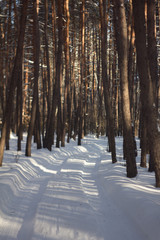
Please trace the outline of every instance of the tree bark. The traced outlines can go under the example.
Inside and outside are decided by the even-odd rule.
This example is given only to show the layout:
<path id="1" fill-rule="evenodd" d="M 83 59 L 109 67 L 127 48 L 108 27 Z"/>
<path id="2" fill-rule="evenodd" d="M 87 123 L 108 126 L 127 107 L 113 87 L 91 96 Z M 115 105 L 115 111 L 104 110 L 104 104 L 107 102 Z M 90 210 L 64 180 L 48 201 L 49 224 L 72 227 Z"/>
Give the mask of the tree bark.
<path id="1" fill-rule="evenodd" d="M 61 130 L 62 124 L 62 120 L 61 109 L 62 111 L 61 104 L 61 94 L 62 76 L 62 55 L 63 37 L 63 24 L 62 7 L 62 0 L 59 0 L 57 4 L 58 4 L 57 8 L 58 24 L 58 47 L 57 54 L 56 71 L 56 75 L 57 93 L 57 105 L 58 109 L 57 118 L 57 132 L 56 147 L 57 147 L 61 146 L 59 145 L 61 140 L 61 136 L 62 128 Z"/>
<path id="2" fill-rule="evenodd" d="M 70 110 L 69 106 L 70 100 L 69 83 L 69 65 L 70 61 L 69 46 L 69 27 L 70 21 L 69 4 L 69 0 L 65 0 L 64 3 L 64 11 L 66 19 L 65 30 L 65 85 L 64 96 L 63 113 L 63 118 L 62 133 L 62 137 L 61 146 L 65 147 L 65 136 L 66 132 L 67 118 L 67 110 L 69 111 L 68 114 L 68 115 L 70 114 Z M 70 124 L 70 122 L 67 123 Z M 69 125 L 68 128 L 69 130 Z"/>
<path id="3" fill-rule="evenodd" d="M 116 18 L 114 22 L 115 22 L 115 28 L 117 32 L 116 37 L 117 48 L 118 52 L 120 71 L 120 86 L 121 92 L 122 106 L 123 126 L 124 148 L 125 155 L 126 159 L 127 173 L 127 177 L 131 178 L 136 176 L 137 174 L 137 170 L 135 156 L 135 149 L 133 136 L 131 120 L 130 105 L 129 91 L 128 84 L 128 54 L 127 33 L 127 28 L 125 12 L 124 0 L 115 0 L 113 1 L 114 5 L 114 9 Z"/>
<path id="4" fill-rule="evenodd" d="M 83 88 L 85 72 L 85 50 L 84 46 L 85 40 L 85 0 L 82 0 L 81 18 L 81 56 L 80 60 L 81 64 L 81 81 L 80 86 L 79 103 L 79 111 L 78 130 L 78 145 L 81 145 L 81 139 L 83 138 L 84 124 L 84 117 L 83 100 Z"/>
<path id="5" fill-rule="evenodd" d="M 35 124 L 36 114 L 37 105 L 38 97 L 38 87 L 39 69 L 39 56 L 40 46 L 39 31 L 39 27 L 37 9 L 37 0 L 34 0 L 33 3 L 33 40 L 34 58 L 34 87 L 32 104 L 31 117 L 29 126 L 28 131 L 28 133 L 26 145 L 26 151 L 25 155 L 27 156 L 31 156 L 31 145 L 33 132 Z"/>
<path id="6" fill-rule="evenodd" d="M 49 55 L 48 38 L 48 33 L 47 29 L 48 25 L 48 0 L 45 0 L 45 23 L 44 30 L 45 46 L 45 54 L 47 69 L 46 80 L 47 78 L 46 84 L 47 82 L 47 101 L 48 111 L 47 124 L 46 128 L 48 128 L 49 123 L 50 119 L 51 109 L 51 91 L 52 87 L 51 85 L 50 68 Z"/>
<path id="7" fill-rule="evenodd" d="M 146 41 L 146 35 L 145 12 L 145 0 L 133 0 L 133 9 L 135 28 L 136 43 L 137 55 L 138 73 L 139 72 L 141 91 L 141 101 L 143 110 L 143 114 L 145 114 L 146 122 L 147 122 L 148 136 L 149 138 L 152 143 L 152 148 L 151 150 L 153 154 L 154 158 L 155 173 L 156 183 L 156 187 L 160 187 L 160 147 L 159 149 L 160 143 L 160 136 L 158 132 L 157 125 L 157 115 L 155 99 L 154 92 L 154 87 L 151 79 L 151 75 L 149 65 L 147 48 Z"/>
<path id="8" fill-rule="evenodd" d="M 22 114 L 23 100 L 22 93 L 23 95 L 22 90 L 22 64 L 21 66 L 21 72 L 18 79 L 17 90 L 17 136 L 18 134 L 17 149 L 19 151 L 21 151 L 21 142 L 23 133 L 22 124 Z"/>
<path id="9" fill-rule="evenodd" d="M 15 88 L 17 83 L 17 79 L 19 75 L 19 71 L 21 71 L 19 67 L 21 65 L 23 50 L 23 46 L 25 33 L 25 29 L 27 16 L 28 0 L 27 0 L 23 2 L 21 13 L 20 26 L 20 31 L 18 41 L 17 50 L 13 68 L 11 77 L 10 82 L 8 97 L 6 103 L 5 113 L 4 115 L 3 124 L 0 142 L 0 166 L 2 166 L 2 165 L 4 150 L 6 136 L 7 128 L 10 124 L 10 120 L 12 113 L 13 107 L 13 103 Z"/>
<path id="10" fill-rule="evenodd" d="M 106 63 L 107 53 L 106 51 L 107 47 L 107 32 L 106 27 L 107 29 L 106 18 L 106 2 L 105 0 L 101 0 L 99 1 L 100 5 L 100 9 L 101 29 L 101 48 L 102 66 L 102 77 L 104 92 L 104 98 L 106 114 L 107 119 L 108 123 L 108 138 L 109 142 L 110 150 L 112 154 L 112 163 L 114 163 L 117 161 L 116 158 L 115 138 L 114 133 L 114 124 L 113 115 L 111 107 L 111 103 L 109 89 L 109 85 L 107 73 L 107 61 Z"/>
<path id="11" fill-rule="evenodd" d="M 158 68 L 157 55 L 158 57 L 157 50 L 156 36 L 155 29 L 155 0 L 147 0 L 147 25 L 148 43 L 148 55 L 150 72 L 153 89 L 153 94 L 155 98 L 155 102 L 157 110 L 158 110 L 158 90 L 157 92 L 158 86 Z M 150 149 L 149 169 L 147 169 L 151 172 L 154 171 L 154 155 L 153 157 L 152 149 Z M 149 145 L 149 149 L 152 144 L 150 141 Z M 149 138 L 148 141 L 150 140 Z"/>

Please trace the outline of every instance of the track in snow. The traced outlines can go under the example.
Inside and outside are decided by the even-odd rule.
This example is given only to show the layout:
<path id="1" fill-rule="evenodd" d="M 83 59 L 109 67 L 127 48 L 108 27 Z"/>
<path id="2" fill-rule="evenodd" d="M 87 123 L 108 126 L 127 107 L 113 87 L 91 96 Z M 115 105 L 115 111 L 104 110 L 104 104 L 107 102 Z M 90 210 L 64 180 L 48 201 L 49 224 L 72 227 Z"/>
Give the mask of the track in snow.
<path id="1" fill-rule="evenodd" d="M 14 163 L 14 158 L 11 162 L 6 162 L 1 170 L 0 182 L 2 185 L 0 203 L 2 207 L 0 219 L 0 239 L 3 240 L 113 240 L 117 239 L 138 240 L 145 240 L 149 239 L 136 224 L 132 219 L 128 217 L 124 211 L 117 206 L 104 185 L 104 178 L 108 170 L 107 166 L 112 167 L 110 156 L 106 151 L 107 140 L 105 138 L 97 139 L 92 137 L 88 137 L 83 140 L 83 146 L 77 146 L 73 141 L 64 148 L 58 149 L 54 148 L 52 152 L 45 150 L 33 150 L 32 158 L 25 158 L 23 154 L 20 155 L 18 163 Z M 11 152 L 6 154 L 6 158 L 10 156 Z M 102 164 L 107 161 L 109 165 Z"/>

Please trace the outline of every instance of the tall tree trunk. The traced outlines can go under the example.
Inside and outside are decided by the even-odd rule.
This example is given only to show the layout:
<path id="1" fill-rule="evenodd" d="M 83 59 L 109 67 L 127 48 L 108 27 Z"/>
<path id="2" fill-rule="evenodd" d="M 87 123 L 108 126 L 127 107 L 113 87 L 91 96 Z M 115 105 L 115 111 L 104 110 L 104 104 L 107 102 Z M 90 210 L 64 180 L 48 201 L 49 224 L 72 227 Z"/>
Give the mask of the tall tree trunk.
<path id="1" fill-rule="evenodd" d="M 102 79 L 103 83 L 104 93 L 105 106 L 108 124 L 108 135 L 110 150 L 112 154 L 112 163 L 114 163 L 117 161 L 116 158 L 115 140 L 114 131 L 114 124 L 113 115 L 111 107 L 111 103 L 109 89 L 109 82 L 107 74 L 107 52 L 106 53 L 107 45 L 107 35 L 106 12 L 106 1 L 104 0 L 99 0 L 100 6 L 99 4 L 100 8 L 101 28 L 101 48 L 102 66 Z"/>
<path id="2" fill-rule="evenodd" d="M 36 127 L 35 128 L 36 131 L 35 132 L 36 137 L 37 149 L 41 149 L 42 148 L 41 139 L 41 123 L 40 119 L 41 119 L 40 115 L 39 104 L 39 97 L 37 97 L 36 113 L 36 117 L 35 124 Z"/>
<path id="3" fill-rule="evenodd" d="M 149 65 L 147 48 L 146 44 L 145 11 L 145 0 L 133 0 L 133 10 L 135 26 L 136 45 L 137 53 L 137 58 L 138 70 L 140 79 L 141 93 L 141 100 L 143 111 L 144 116 L 146 119 L 148 132 L 148 136 L 150 140 L 152 143 L 152 148 L 151 150 L 153 154 L 154 158 L 155 175 L 156 179 L 156 187 L 160 187 L 160 147 L 159 149 L 160 143 L 160 136 L 158 132 L 157 125 L 157 115 L 155 99 L 154 92 L 154 88 L 153 83 L 151 79 L 151 75 Z"/>
<path id="4" fill-rule="evenodd" d="M 63 37 L 63 25 L 62 8 L 62 0 L 59 0 L 57 4 L 58 4 L 57 8 L 58 22 L 58 47 L 57 54 L 56 71 L 56 78 L 57 90 L 56 88 L 57 94 L 57 105 L 58 109 L 57 120 L 57 134 L 56 147 L 59 147 L 59 143 L 61 139 L 61 130 L 62 125 L 61 112 L 61 92 L 62 74 L 62 55 Z"/>
<path id="5" fill-rule="evenodd" d="M 10 70 L 10 56 L 9 58 L 10 53 L 10 49 L 11 33 L 11 0 L 9 0 L 9 13 L 7 35 L 7 42 L 6 57 L 6 61 L 5 66 L 6 64 L 5 72 L 6 70 L 5 74 L 6 78 L 6 100 L 8 97 L 8 87 L 10 84 L 9 74 Z M 11 120 L 8 126 L 7 125 L 6 140 L 6 150 L 9 150 L 9 146 L 10 132 L 10 128 Z"/>
<path id="6" fill-rule="evenodd" d="M 85 50 L 84 46 L 85 40 L 85 0 L 82 0 L 81 18 L 81 62 L 81 81 L 80 86 L 79 103 L 79 119 L 78 123 L 79 127 L 78 132 L 78 145 L 81 145 L 81 140 L 83 137 L 84 116 L 83 101 L 83 85 L 84 81 L 85 67 Z"/>
<path id="7" fill-rule="evenodd" d="M 34 0 L 33 3 L 33 41 L 34 59 L 34 87 L 32 104 L 31 117 L 29 126 L 28 131 L 27 141 L 26 144 L 26 156 L 31 156 L 31 145 L 33 132 L 35 124 L 36 114 L 37 105 L 38 97 L 38 87 L 39 69 L 39 54 L 40 48 L 39 29 L 38 17 L 37 10 L 38 12 L 37 5 L 37 0 Z"/>
<path id="8" fill-rule="evenodd" d="M 98 139 L 101 132 L 102 113 L 102 107 L 103 97 L 102 82 L 100 76 L 100 61 L 101 55 L 101 51 L 100 47 L 101 49 L 100 39 L 98 40 L 96 42 L 96 52 L 97 58 L 96 56 L 97 62 L 97 79 L 98 83 L 97 87 L 98 97 L 98 110 L 97 108 L 98 113 L 96 114 L 98 114 L 97 127 L 97 135 Z M 100 25 L 97 31 L 100 33 Z M 98 34 L 96 31 L 96 38 L 98 39 Z"/>
<path id="9" fill-rule="evenodd" d="M 125 152 L 127 169 L 127 177 L 135 177 L 137 174 L 137 170 L 135 156 L 135 150 L 134 141 L 133 137 L 131 120 L 130 105 L 129 91 L 128 84 L 128 54 L 127 33 L 127 28 L 125 12 L 124 0 L 114 0 L 113 3 L 114 3 L 114 7 L 116 19 L 115 20 L 115 28 L 117 32 L 116 37 L 119 61 L 120 71 L 120 83 L 121 95 L 122 103 L 123 125 L 124 147 Z"/>
<path id="10" fill-rule="evenodd" d="M 69 0 L 65 0 L 64 3 L 64 11 L 66 19 L 65 30 L 65 82 L 64 99 L 63 114 L 63 118 L 62 135 L 62 140 L 61 144 L 64 148 L 65 144 L 65 137 L 67 121 L 67 109 L 69 110 L 68 115 L 70 111 L 69 106 L 70 99 L 69 84 L 69 56 L 70 58 L 69 49 L 69 25 L 70 21 L 69 4 Z M 69 122 L 68 123 L 69 125 Z M 68 127 L 69 129 L 69 126 Z"/>
<path id="11" fill-rule="evenodd" d="M 27 0 L 23 2 L 21 13 L 20 26 L 20 32 L 18 40 L 17 50 L 13 68 L 11 77 L 10 82 L 8 97 L 7 99 L 5 112 L 3 121 L 3 125 L 2 130 L 0 142 L 0 166 L 2 166 L 2 165 L 4 150 L 6 136 L 7 128 L 10 124 L 10 119 L 12 114 L 13 106 L 13 102 L 15 89 L 17 82 L 17 81 L 19 74 L 19 70 L 21 73 L 19 66 L 21 66 L 22 57 L 23 53 L 23 47 L 25 31 L 26 21 L 27 16 L 28 0 Z"/>
<path id="12" fill-rule="evenodd" d="M 22 91 L 22 71 L 21 72 L 18 79 L 17 90 L 17 133 L 18 137 L 17 148 L 18 151 L 21 151 L 21 142 L 23 133 L 22 126 L 22 108 L 23 104 Z M 22 66 L 21 65 L 21 70 L 22 70 Z"/>
<path id="13" fill-rule="evenodd" d="M 156 41 L 155 22 L 155 0 L 147 0 L 147 25 L 148 43 L 148 55 L 150 71 L 153 88 L 153 94 L 155 97 L 155 103 L 158 110 L 158 90 L 157 92 L 158 86 L 158 72 L 157 53 L 157 45 Z M 154 163 L 153 159 L 154 157 L 151 149 L 150 148 L 149 170 L 150 172 L 154 171 Z M 149 147 L 153 145 L 150 142 Z"/>
<path id="14" fill-rule="evenodd" d="M 54 138 L 55 120 L 56 116 L 55 116 L 58 98 L 57 77 L 57 67 L 59 67 L 59 63 L 57 57 L 58 52 L 57 51 L 56 25 L 56 7 L 55 0 L 52 0 L 51 5 L 52 3 L 52 21 L 53 47 L 53 57 L 54 55 L 53 62 L 53 83 L 52 98 L 51 111 L 49 115 L 48 113 L 47 125 L 46 132 L 44 140 L 44 147 L 48 147 L 46 148 L 51 151 L 52 147 L 52 146 L 54 143 Z M 58 21 L 60 20 L 58 17 Z M 59 31 L 58 32 L 59 34 Z"/>
<path id="15" fill-rule="evenodd" d="M 150 71 L 153 88 L 155 99 L 156 105 L 157 103 L 157 97 L 158 79 L 158 70 L 157 53 L 157 44 L 156 40 L 155 23 L 155 0 L 147 0 L 147 25 L 148 43 L 148 55 Z"/>
<path id="16" fill-rule="evenodd" d="M 45 23 L 44 30 L 45 46 L 45 53 L 47 68 L 47 95 L 48 111 L 47 124 L 46 128 L 48 128 L 49 123 L 50 119 L 51 109 L 51 85 L 50 68 L 49 55 L 48 38 L 47 23 L 48 25 L 48 0 L 45 0 Z"/>

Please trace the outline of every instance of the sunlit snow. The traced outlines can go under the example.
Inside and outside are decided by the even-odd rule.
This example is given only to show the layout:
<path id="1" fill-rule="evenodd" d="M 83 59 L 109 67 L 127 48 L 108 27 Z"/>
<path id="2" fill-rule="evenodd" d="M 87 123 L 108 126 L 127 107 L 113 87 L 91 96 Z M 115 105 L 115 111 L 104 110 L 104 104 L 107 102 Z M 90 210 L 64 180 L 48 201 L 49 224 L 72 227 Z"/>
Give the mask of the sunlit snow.
<path id="1" fill-rule="evenodd" d="M 25 157 L 25 136 L 22 145 L 22 151 L 17 153 L 16 148 L 17 138 L 13 135 L 11 138 L 11 150 L 5 152 L 3 166 L 0 170 L 0 240 L 116 240 L 156 240 L 160 239 L 160 189 L 155 189 L 155 178 L 154 173 L 150 173 L 145 169 L 140 168 L 139 163 L 140 153 L 138 140 L 137 139 L 138 153 L 137 161 L 138 173 L 136 178 L 130 179 L 126 177 L 126 170 L 125 163 L 122 156 L 122 137 L 116 138 L 117 150 L 117 163 L 112 165 L 111 156 L 106 150 L 107 146 L 107 137 L 102 137 L 98 139 L 92 135 L 85 137 L 82 141 L 82 146 L 77 146 L 77 142 L 72 140 L 65 148 L 56 149 L 54 146 L 52 152 L 45 149 L 37 150 L 34 143 L 32 147 L 32 157 Z"/>

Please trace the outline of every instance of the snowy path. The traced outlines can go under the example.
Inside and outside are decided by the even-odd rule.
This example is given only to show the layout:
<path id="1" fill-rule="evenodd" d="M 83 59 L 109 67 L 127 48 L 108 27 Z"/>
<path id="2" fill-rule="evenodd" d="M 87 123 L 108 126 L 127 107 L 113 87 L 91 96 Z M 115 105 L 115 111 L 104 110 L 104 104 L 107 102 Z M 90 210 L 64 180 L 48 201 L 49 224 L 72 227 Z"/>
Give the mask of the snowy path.
<path id="1" fill-rule="evenodd" d="M 16 157 L 12 155 L 17 153 L 13 150 L 5 153 L 5 159 L 4 166 L 0 170 L 0 240 L 116 240 L 157 240 L 160 233 L 159 229 L 160 223 L 160 193 L 151 184 L 142 187 L 147 191 L 141 191 L 137 190 L 139 186 L 136 182 L 142 179 L 129 180 L 125 177 L 123 164 L 116 164 L 114 167 L 111 163 L 110 156 L 105 150 L 107 141 L 105 138 L 97 139 L 92 137 L 88 137 L 83 140 L 82 146 L 77 146 L 74 140 L 64 148 L 58 149 L 54 148 L 51 153 L 46 150 L 33 150 L 32 158 L 25 158 L 22 152 L 17 163 L 15 161 Z M 148 206 L 152 208 L 149 212 L 142 208 L 144 200 L 148 202 Z M 122 184 L 127 184 L 134 185 L 135 188 L 122 188 Z M 148 217 L 143 224 L 139 223 L 143 220 L 143 210 L 144 212 L 144 218 Z M 150 218 L 150 212 L 158 214 Z M 151 221 L 156 221 L 150 226 L 148 226 Z M 151 183 L 155 180 L 152 174 Z M 155 236 L 151 232 L 154 231 Z M 147 194 L 150 190 L 150 195 Z M 151 226 L 154 225 L 154 230 Z"/>

